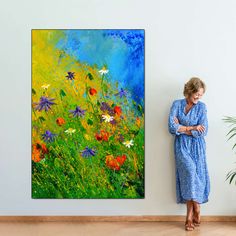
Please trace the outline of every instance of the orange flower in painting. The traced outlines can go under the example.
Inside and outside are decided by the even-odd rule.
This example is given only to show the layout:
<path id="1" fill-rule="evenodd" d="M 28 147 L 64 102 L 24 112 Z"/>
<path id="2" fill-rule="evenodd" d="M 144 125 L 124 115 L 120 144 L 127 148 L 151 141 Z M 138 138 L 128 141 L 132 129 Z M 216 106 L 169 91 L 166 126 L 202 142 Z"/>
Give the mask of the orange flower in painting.
<path id="1" fill-rule="evenodd" d="M 40 155 L 40 149 L 39 151 L 36 147 L 35 148 L 33 144 L 32 156 L 32 160 L 35 162 L 39 162 L 41 160 Z"/>
<path id="2" fill-rule="evenodd" d="M 122 110 L 121 107 L 117 106 L 114 107 L 114 112 L 118 115 L 120 116 L 122 114 Z"/>
<path id="3" fill-rule="evenodd" d="M 136 117 L 136 123 L 139 128 L 141 124 L 141 121 L 139 117 Z"/>
<path id="4" fill-rule="evenodd" d="M 113 169 L 114 170 L 120 170 L 120 167 L 116 159 L 112 159 L 114 160 L 111 160 L 109 164 L 111 165 L 109 167 Z"/>
<path id="5" fill-rule="evenodd" d="M 124 163 L 124 162 L 126 159 L 126 155 L 118 156 L 115 158 L 114 159 L 113 155 L 109 155 L 107 156 L 106 157 L 106 165 L 111 169 L 116 170 L 120 170 L 120 168 Z"/>
<path id="6" fill-rule="evenodd" d="M 112 159 L 114 159 L 113 155 L 107 155 L 106 158 L 106 164 L 108 165 Z"/>
<path id="7" fill-rule="evenodd" d="M 60 117 L 56 119 L 56 121 L 57 125 L 62 126 L 64 123 L 65 125 L 65 120 L 62 118 Z"/>
<path id="8" fill-rule="evenodd" d="M 107 155 L 106 158 L 106 165 L 110 168 L 114 170 L 119 170 L 120 168 L 118 164 L 116 159 L 115 159 L 113 155 Z"/>
<path id="9" fill-rule="evenodd" d="M 102 141 L 103 137 L 102 139 L 102 135 L 97 133 L 96 135 L 95 133 L 95 137 L 98 141 Z"/>
<path id="10" fill-rule="evenodd" d="M 93 88 L 90 88 L 89 91 L 90 95 L 92 95 L 92 96 L 96 94 L 97 92 L 97 90 Z"/>
<path id="11" fill-rule="evenodd" d="M 45 144 L 40 144 L 38 141 L 37 143 L 32 145 L 32 159 L 34 162 L 38 162 L 42 160 L 48 152 L 48 150 Z"/>
<path id="12" fill-rule="evenodd" d="M 120 166 L 121 164 L 122 166 L 125 161 L 127 157 L 125 156 L 127 155 L 123 155 L 121 156 L 117 156 L 117 158 L 116 158 L 118 162 L 119 164 L 120 162 Z"/>
<path id="13" fill-rule="evenodd" d="M 99 141 L 103 141 L 101 140 L 105 141 L 108 141 L 109 137 L 109 133 L 107 131 L 101 130 L 99 133 L 95 134 L 95 138 Z"/>
<path id="14" fill-rule="evenodd" d="M 107 131 L 101 130 L 101 134 L 104 141 L 108 141 L 109 137 L 109 133 Z"/>

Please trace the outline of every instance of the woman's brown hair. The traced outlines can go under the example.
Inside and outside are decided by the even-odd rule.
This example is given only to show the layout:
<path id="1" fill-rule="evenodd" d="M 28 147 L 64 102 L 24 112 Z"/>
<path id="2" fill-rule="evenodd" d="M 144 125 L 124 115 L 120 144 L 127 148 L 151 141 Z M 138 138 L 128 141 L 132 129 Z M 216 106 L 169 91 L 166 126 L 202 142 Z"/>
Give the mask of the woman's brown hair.
<path id="1" fill-rule="evenodd" d="M 200 79 L 197 77 L 193 77 L 184 85 L 184 89 L 183 93 L 185 97 L 188 97 L 195 93 L 199 91 L 200 88 L 203 88 L 205 94 L 206 87 L 205 83 Z"/>

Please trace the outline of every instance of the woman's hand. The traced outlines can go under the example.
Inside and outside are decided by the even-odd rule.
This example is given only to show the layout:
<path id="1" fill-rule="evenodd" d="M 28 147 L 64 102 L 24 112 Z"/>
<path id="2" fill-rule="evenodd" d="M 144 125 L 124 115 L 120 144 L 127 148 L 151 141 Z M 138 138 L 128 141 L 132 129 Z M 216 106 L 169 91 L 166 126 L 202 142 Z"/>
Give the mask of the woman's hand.
<path id="1" fill-rule="evenodd" d="M 185 135 L 186 134 L 190 136 L 192 135 L 191 131 L 185 131 Z"/>
<path id="2" fill-rule="evenodd" d="M 177 117 L 174 117 L 174 122 L 177 124 L 179 124 L 179 119 L 178 121 Z"/>
<path id="3" fill-rule="evenodd" d="M 181 126 L 178 131 L 181 132 L 183 132 L 187 135 L 191 136 L 192 135 L 191 130 L 195 127 L 189 126 Z M 174 117 L 174 121 L 176 124 L 180 124 L 178 118 L 176 117 Z"/>
<path id="4" fill-rule="evenodd" d="M 198 125 L 194 127 L 194 129 L 200 132 L 204 132 L 205 131 L 205 127 L 202 125 Z"/>

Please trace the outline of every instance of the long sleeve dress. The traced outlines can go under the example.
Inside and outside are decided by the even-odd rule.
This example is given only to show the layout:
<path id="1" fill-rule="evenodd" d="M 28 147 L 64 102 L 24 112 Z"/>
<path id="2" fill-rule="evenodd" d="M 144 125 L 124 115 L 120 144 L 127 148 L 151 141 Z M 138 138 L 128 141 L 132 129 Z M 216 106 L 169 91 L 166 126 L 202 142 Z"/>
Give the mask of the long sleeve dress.
<path id="1" fill-rule="evenodd" d="M 202 102 L 198 101 L 198 103 L 193 105 L 187 114 L 185 113 L 185 109 L 187 102 L 185 98 L 183 99 L 175 100 L 172 105 L 170 111 L 168 123 L 169 132 L 175 136 L 174 147 L 175 160 L 176 188 L 176 199 L 177 203 L 186 203 L 187 200 L 193 200 L 201 204 L 207 202 L 209 194 L 210 188 L 210 183 L 207 165 L 206 160 L 206 145 L 204 137 L 208 131 L 208 127 L 207 112 L 206 105 Z M 195 126 L 197 125 L 202 125 L 205 127 L 205 131 L 201 133 L 201 132 L 194 130 L 191 131 L 192 135 L 188 135 L 177 131 L 180 126 Z M 174 123 L 174 116 L 179 120 L 179 124 Z"/>

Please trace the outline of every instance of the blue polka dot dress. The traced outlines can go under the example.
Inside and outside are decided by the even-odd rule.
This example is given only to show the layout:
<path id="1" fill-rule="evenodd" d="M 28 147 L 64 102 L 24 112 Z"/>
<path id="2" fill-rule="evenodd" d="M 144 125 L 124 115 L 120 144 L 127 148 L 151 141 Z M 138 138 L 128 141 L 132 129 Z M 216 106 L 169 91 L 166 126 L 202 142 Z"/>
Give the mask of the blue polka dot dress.
<path id="1" fill-rule="evenodd" d="M 175 100 L 172 105 L 170 111 L 168 123 L 169 131 L 171 134 L 175 136 L 174 147 L 176 169 L 176 197 L 177 203 L 186 203 L 187 200 L 193 200 L 201 204 L 207 202 L 209 194 L 210 188 L 210 183 L 207 165 L 206 160 L 206 145 L 204 137 L 208 131 L 208 127 L 207 112 L 206 105 L 202 102 L 198 101 L 198 103 L 193 105 L 187 114 L 185 113 L 185 109 L 187 102 L 185 98 L 183 99 Z M 188 135 L 177 131 L 180 126 L 195 126 L 197 125 L 202 125 L 205 127 L 205 131 L 201 133 L 201 132 L 194 130 L 191 131 L 192 135 Z M 179 121 L 179 124 L 175 124 L 174 120 L 175 115 Z"/>

